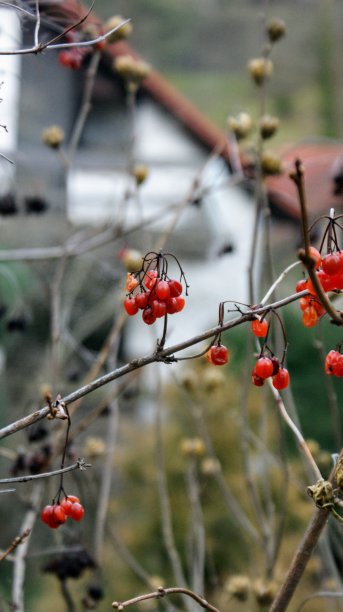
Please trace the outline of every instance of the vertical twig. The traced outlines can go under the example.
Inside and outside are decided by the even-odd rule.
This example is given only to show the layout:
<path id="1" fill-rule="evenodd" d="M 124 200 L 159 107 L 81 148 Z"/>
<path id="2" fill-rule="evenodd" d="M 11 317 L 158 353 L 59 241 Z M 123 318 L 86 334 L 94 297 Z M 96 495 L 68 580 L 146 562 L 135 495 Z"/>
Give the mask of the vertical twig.
<path id="1" fill-rule="evenodd" d="M 40 483 L 35 484 L 32 491 L 30 506 L 26 513 L 20 529 L 21 532 L 30 531 L 29 535 L 21 545 L 16 549 L 14 557 L 14 565 L 12 591 L 12 606 L 15 612 L 24 612 L 24 586 L 26 570 L 26 559 L 28 547 L 30 542 L 31 534 L 37 515 L 37 509 L 39 506 L 43 490 L 43 485 L 41 481 Z"/>
<path id="2" fill-rule="evenodd" d="M 200 593 L 204 593 L 204 575 L 205 553 L 205 534 L 204 519 L 201 504 L 196 462 L 194 458 L 191 458 L 188 464 L 186 472 L 186 479 L 190 504 L 190 565 L 191 587 L 193 591 Z"/>

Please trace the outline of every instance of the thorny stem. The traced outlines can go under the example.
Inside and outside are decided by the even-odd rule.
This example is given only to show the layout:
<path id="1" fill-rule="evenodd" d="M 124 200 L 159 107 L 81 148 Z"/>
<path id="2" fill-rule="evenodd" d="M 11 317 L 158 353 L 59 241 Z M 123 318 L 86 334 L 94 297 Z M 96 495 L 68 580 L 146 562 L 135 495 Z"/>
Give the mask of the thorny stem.
<path id="1" fill-rule="evenodd" d="M 113 602 L 112 607 L 120 611 L 124 610 L 127 606 L 134 604 L 147 600 L 154 599 L 160 599 L 165 596 L 173 594 L 182 594 L 187 596 L 193 599 L 203 608 L 211 611 L 212 612 L 219 612 L 219 610 L 213 606 L 202 597 L 198 595 L 189 589 L 186 588 L 174 587 L 167 588 L 159 587 L 158 590 L 148 594 L 138 596 L 129 600 L 120 603 L 118 602 Z"/>
<path id="2" fill-rule="evenodd" d="M 307 270 L 318 298 L 321 303 L 334 322 L 338 325 L 343 326 L 343 319 L 342 314 L 335 309 L 323 289 L 314 269 L 310 251 L 310 245 L 308 227 L 308 219 L 304 181 L 304 167 L 299 159 L 295 161 L 295 171 L 290 174 L 290 178 L 294 181 L 297 189 L 301 211 L 302 231 L 305 250 L 305 257 L 303 258 L 303 262 Z"/>
<path id="3" fill-rule="evenodd" d="M 156 361 L 162 361 L 169 363 L 177 360 L 174 356 L 174 354 L 197 344 L 207 339 L 215 336 L 222 331 L 226 331 L 251 320 L 252 317 L 257 314 L 262 314 L 272 308 L 275 309 L 280 308 L 308 294 L 308 292 L 304 291 L 292 295 L 267 306 L 251 310 L 241 316 L 226 323 L 221 326 L 217 326 L 178 344 L 165 348 L 157 354 L 155 352 L 147 356 L 135 359 L 129 363 L 92 381 L 61 399 L 60 401 L 68 405 L 83 397 L 93 391 L 116 379 Z M 0 439 L 12 434 L 44 418 L 49 412 L 49 406 L 44 407 L 0 429 Z"/>

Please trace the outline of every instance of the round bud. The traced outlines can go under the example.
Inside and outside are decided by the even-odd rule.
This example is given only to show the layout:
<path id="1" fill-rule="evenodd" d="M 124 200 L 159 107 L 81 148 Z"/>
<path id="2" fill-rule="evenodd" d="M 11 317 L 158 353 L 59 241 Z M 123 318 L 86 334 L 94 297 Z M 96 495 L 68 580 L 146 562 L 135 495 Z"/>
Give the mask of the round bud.
<path id="1" fill-rule="evenodd" d="M 64 140 L 64 132 L 61 126 L 53 125 L 46 128 L 42 131 L 42 142 L 49 147 L 54 149 L 58 149 Z"/>
<path id="2" fill-rule="evenodd" d="M 269 151 L 265 151 L 261 157 L 261 168 L 264 176 L 281 174 L 283 171 L 282 163 L 280 158 Z"/>
<path id="3" fill-rule="evenodd" d="M 251 117 L 248 113 L 242 112 L 235 117 L 231 116 L 228 117 L 227 124 L 230 131 L 234 133 L 237 139 L 238 140 L 242 139 L 248 135 L 252 128 L 252 121 Z"/>
<path id="4" fill-rule="evenodd" d="M 278 129 L 279 125 L 279 121 L 278 118 L 267 115 L 265 115 L 261 118 L 259 128 L 261 136 L 263 139 L 267 139 L 271 137 L 275 134 Z"/>
<path id="5" fill-rule="evenodd" d="M 268 79 L 272 76 L 273 70 L 273 66 L 272 61 L 263 57 L 255 58 L 249 61 L 248 66 L 248 70 L 251 77 L 257 85 L 261 85 Z"/>
<path id="6" fill-rule="evenodd" d="M 149 172 L 148 167 L 145 165 L 141 164 L 134 167 L 133 171 L 133 175 L 136 181 L 136 185 L 141 185 L 147 179 Z"/>
<path id="7" fill-rule="evenodd" d="M 286 33 L 286 26 L 285 22 L 281 19 L 277 18 L 273 18 L 266 24 L 266 32 L 270 42 L 275 42 L 282 38 Z"/>
<path id="8" fill-rule="evenodd" d="M 109 18 L 106 22 L 104 26 L 105 28 L 105 32 L 109 32 L 115 28 L 118 28 L 107 37 L 107 42 L 111 43 L 128 38 L 131 34 L 133 29 L 130 22 L 124 23 L 125 19 L 119 15 L 117 15 Z"/>

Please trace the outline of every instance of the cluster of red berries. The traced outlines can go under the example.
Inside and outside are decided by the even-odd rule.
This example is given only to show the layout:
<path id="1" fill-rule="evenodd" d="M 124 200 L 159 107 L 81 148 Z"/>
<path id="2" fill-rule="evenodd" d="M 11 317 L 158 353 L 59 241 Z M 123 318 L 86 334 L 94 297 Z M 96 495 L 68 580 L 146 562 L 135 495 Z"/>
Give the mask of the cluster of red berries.
<path id="1" fill-rule="evenodd" d="M 288 370 L 280 363 L 278 358 L 274 356 L 270 357 L 264 356 L 262 355 L 257 361 L 252 372 L 252 381 L 254 385 L 259 387 L 263 386 L 266 379 L 272 376 L 272 383 L 275 388 L 279 390 L 285 389 L 289 384 L 290 379 Z"/>
<path id="2" fill-rule="evenodd" d="M 333 251 L 322 257 L 320 253 L 315 247 L 310 246 L 310 254 L 315 263 L 315 268 L 317 277 L 322 287 L 325 292 L 339 290 L 343 290 L 343 251 Z M 296 286 L 296 293 L 306 290 L 311 294 L 300 299 L 300 307 L 303 312 L 302 318 L 303 324 L 307 327 L 312 327 L 317 324 L 319 318 L 326 313 L 322 305 L 316 297 L 316 292 L 313 286 L 311 279 L 301 279 Z"/>
<path id="3" fill-rule="evenodd" d="M 156 269 L 152 269 L 147 271 L 144 275 L 143 281 L 140 282 L 134 275 L 128 273 L 126 287 L 128 294 L 124 302 L 124 307 L 128 315 L 132 316 L 136 315 L 139 310 L 142 310 L 142 320 L 148 325 L 153 324 L 157 318 L 161 318 L 168 314 L 174 314 L 179 312 L 184 308 L 185 300 L 182 294 L 183 288 L 181 282 L 174 279 L 170 279 L 165 275 L 160 277 Z"/>
<path id="4" fill-rule="evenodd" d="M 229 356 L 229 352 L 226 346 L 219 342 L 212 345 L 206 353 L 206 357 L 209 363 L 213 365 L 220 366 L 224 365 L 228 362 Z"/>
<path id="5" fill-rule="evenodd" d="M 75 70 L 78 70 L 81 66 L 85 56 L 90 53 L 90 48 L 84 46 L 82 47 L 72 47 L 63 50 L 59 52 L 58 57 L 59 63 L 65 67 Z M 66 33 L 65 38 L 67 43 L 73 43 L 81 41 L 81 37 L 79 32 L 70 31 Z"/>
<path id="6" fill-rule="evenodd" d="M 84 509 L 78 497 L 72 495 L 68 495 L 59 503 L 45 506 L 41 513 L 41 520 L 51 528 L 57 528 L 64 523 L 70 518 L 76 521 L 80 521 L 84 515 Z"/>
<path id="7" fill-rule="evenodd" d="M 343 377 L 343 355 L 339 351 L 335 350 L 331 350 L 327 355 L 325 361 L 325 372 L 330 375 L 333 375 L 339 377 Z"/>

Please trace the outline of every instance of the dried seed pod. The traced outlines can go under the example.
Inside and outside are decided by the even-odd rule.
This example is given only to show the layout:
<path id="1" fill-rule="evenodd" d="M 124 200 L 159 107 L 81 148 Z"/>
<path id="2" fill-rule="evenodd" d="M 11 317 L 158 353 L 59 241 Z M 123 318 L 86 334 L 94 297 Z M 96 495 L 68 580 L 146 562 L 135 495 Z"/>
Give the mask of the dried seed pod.
<path id="1" fill-rule="evenodd" d="M 268 79 L 272 76 L 273 70 L 273 64 L 271 60 L 263 57 L 255 58 L 249 61 L 248 66 L 248 70 L 252 78 L 257 85 L 261 85 Z"/>
<path id="2" fill-rule="evenodd" d="M 286 24 L 282 19 L 278 18 L 273 18 L 266 24 L 266 32 L 270 42 L 275 42 L 282 38 L 286 33 Z"/>
<path id="3" fill-rule="evenodd" d="M 109 18 L 106 22 L 104 26 L 105 32 L 108 32 L 117 27 L 119 28 L 107 37 L 107 42 L 111 43 L 128 38 L 131 34 L 133 30 L 132 26 L 130 22 L 124 23 L 125 19 L 121 15 L 117 15 Z"/>
<path id="4" fill-rule="evenodd" d="M 42 142 L 49 147 L 54 149 L 58 149 L 63 142 L 65 135 L 63 129 L 57 125 L 53 125 L 46 128 L 42 131 Z"/>
<path id="5" fill-rule="evenodd" d="M 275 134 L 278 129 L 279 125 L 279 121 L 277 117 L 275 117 L 268 115 L 264 115 L 261 119 L 260 121 L 259 128 L 261 136 L 263 139 L 267 139 L 271 137 Z"/>

